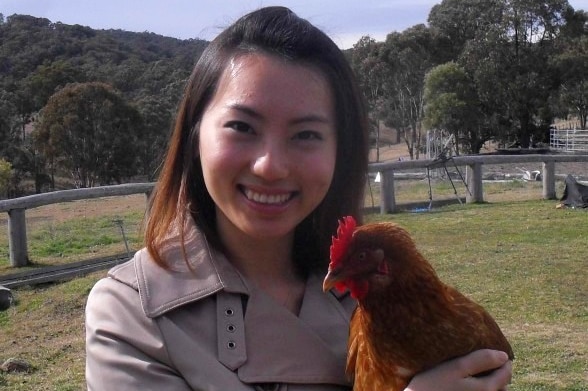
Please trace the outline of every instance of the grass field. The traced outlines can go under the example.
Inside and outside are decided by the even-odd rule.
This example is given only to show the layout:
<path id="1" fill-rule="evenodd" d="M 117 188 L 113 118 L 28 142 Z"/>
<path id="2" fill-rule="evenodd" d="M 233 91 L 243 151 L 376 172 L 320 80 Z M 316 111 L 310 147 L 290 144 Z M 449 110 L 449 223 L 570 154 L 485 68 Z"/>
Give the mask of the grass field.
<path id="1" fill-rule="evenodd" d="M 485 306 L 494 316 L 512 343 L 516 357 L 511 391 L 588 391 L 588 210 L 555 209 L 556 201 L 539 201 L 541 190 L 533 184 L 525 185 L 516 184 L 491 190 L 486 204 L 440 207 L 428 212 L 367 216 L 370 221 L 393 220 L 408 228 L 421 250 L 432 263 L 442 278 Z M 97 273 L 64 283 L 16 289 L 17 304 L 5 312 L 0 312 L 0 362 L 13 356 L 30 362 L 33 370 L 24 374 L 0 373 L 0 390 L 84 390 L 84 320 L 83 311 L 87 294 L 92 286 L 105 272 Z M 102 253 L 102 248 L 119 251 L 121 245 L 120 234 L 110 222 L 121 218 L 128 229 L 133 247 L 140 246 L 138 230 L 145 199 L 127 199 L 127 206 L 108 198 L 103 205 L 93 204 L 97 213 L 72 213 L 73 221 L 63 215 L 49 219 L 39 218 L 38 233 L 31 232 L 30 252 L 37 265 L 52 264 Z M 398 192 L 428 200 L 428 188 L 422 189 L 418 185 Z M 56 247 L 58 238 L 67 233 L 73 241 Z M 434 193 L 452 196 L 453 189 L 444 189 L 441 183 Z M 0 275 L 10 271 L 3 255 L 0 259 Z M 0 231 L 0 255 L 7 253 L 4 234 Z M 70 203 L 63 207 L 78 208 Z M 109 231 L 108 235 L 96 234 L 100 232 Z M 105 239 L 110 234 L 114 239 Z"/>

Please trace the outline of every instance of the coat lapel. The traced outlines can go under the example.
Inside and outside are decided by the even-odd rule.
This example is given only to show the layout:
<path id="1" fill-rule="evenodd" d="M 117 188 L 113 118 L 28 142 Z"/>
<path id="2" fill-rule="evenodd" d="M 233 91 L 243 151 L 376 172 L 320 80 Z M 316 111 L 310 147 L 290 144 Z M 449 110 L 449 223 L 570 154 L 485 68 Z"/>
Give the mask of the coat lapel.
<path id="1" fill-rule="evenodd" d="M 333 295 L 322 293 L 320 280 L 316 277 L 311 277 L 308 281 L 299 318 L 257 289 L 251 289 L 245 317 L 245 335 L 247 350 L 247 361 L 237 370 L 241 380 L 248 383 L 322 383 L 344 385 L 349 385 L 345 372 L 349 315 Z"/>
<path id="2" fill-rule="evenodd" d="M 157 317 L 168 311 L 218 292 L 223 289 L 231 292 L 248 293 L 237 271 L 230 264 L 223 255 L 210 248 L 205 238 L 192 224 L 185 228 L 184 247 L 182 248 L 179 234 L 171 235 L 166 240 L 162 248 L 162 257 L 169 267 L 165 269 L 158 266 L 153 260 L 146 249 L 140 250 L 135 257 L 135 267 L 138 288 L 144 312 L 148 317 Z"/>

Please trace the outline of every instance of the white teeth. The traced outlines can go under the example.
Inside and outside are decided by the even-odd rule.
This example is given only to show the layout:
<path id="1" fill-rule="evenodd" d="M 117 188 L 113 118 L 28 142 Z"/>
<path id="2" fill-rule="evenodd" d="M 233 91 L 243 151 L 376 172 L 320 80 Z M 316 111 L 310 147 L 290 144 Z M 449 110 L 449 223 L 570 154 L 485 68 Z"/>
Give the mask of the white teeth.
<path id="1" fill-rule="evenodd" d="M 245 189 L 245 194 L 247 198 L 258 203 L 271 204 L 280 204 L 286 202 L 290 198 L 290 194 L 273 195 L 263 194 L 257 193 L 251 190 Z"/>

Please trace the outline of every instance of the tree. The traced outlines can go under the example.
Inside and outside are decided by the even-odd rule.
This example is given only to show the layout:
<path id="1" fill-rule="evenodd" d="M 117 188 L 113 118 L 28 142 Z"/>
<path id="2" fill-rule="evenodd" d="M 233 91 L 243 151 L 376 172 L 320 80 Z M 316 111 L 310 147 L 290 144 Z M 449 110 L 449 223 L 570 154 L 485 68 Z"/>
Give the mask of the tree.
<path id="1" fill-rule="evenodd" d="M 490 28 L 500 22 L 501 18 L 503 1 L 499 0 L 444 0 L 440 3 L 433 6 L 429 14 L 428 19 L 429 26 L 436 41 L 437 52 L 440 63 L 456 60 L 465 47 L 468 42 L 484 34 Z"/>
<path id="2" fill-rule="evenodd" d="M 53 95 L 43 109 L 34 130 L 35 145 L 48 162 L 52 174 L 58 169 L 63 169 L 70 173 L 78 187 L 91 187 L 97 184 L 118 183 L 136 173 L 137 149 L 137 141 L 141 127 L 141 118 L 137 110 L 130 105 L 107 84 L 97 82 L 70 84 Z"/>
<path id="3" fill-rule="evenodd" d="M 574 116 L 578 118 L 581 129 L 586 129 L 588 113 L 588 30 L 583 29 L 588 23 L 588 13 L 581 11 L 575 12 L 569 11 L 566 17 L 567 23 L 559 41 L 560 53 L 552 58 L 552 66 L 556 71 L 560 81 L 559 89 L 553 93 L 553 100 L 556 104 L 554 109 L 561 117 Z"/>
<path id="4" fill-rule="evenodd" d="M 543 124 L 543 130 L 540 125 L 541 112 L 549 107 L 549 98 L 553 90 L 557 87 L 552 77 L 552 71 L 549 65 L 549 60 L 556 52 L 556 40 L 565 21 L 564 16 L 569 7 L 567 0 L 552 0 L 540 2 L 533 0 L 508 1 L 502 29 L 510 43 L 509 48 L 509 56 L 504 59 L 509 65 L 511 72 L 500 82 L 508 84 L 508 100 L 510 104 L 507 113 L 517 128 L 517 142 L 524 148 L 529 147 L 532 137 L 544 139 L 549 124 Z"/>
<path id="5" fill-rule="evenodd" d="M 23 195 L 29 192 L 28 186 L 33 180 L 36 192 L 41 192 L 47 187 L 54 187 L 55 176 L 73 175 L 78 186 L 88 186 L 94 183 L 118 182 L 139 168 L 152 179 L 168 133 L 172 116 L 181 96 L 182 89 L 196 61 L 208 43 L 201 40 L 181 40 L 150 33 L 136 33 L 119 30 L 95 30 L 81 25 L 70 25 L 25 15 L 12 15 L 0 21 L 0 157 L 12 164 L 10 196 Z M 59 132 L 54 132 L 54 145 L 49 144 L 49 130 L 36 132 L 42 137 L 33 144 L 33 137 L 27 133 L 39 118 L 39 111 L 48 104 L 49 98 L 70 83 L 98 81 L 114 86 L 125 102 L 132 102 L 149 120 L 135 146 L 136 135 L 121 134 L 104 141 L 104 145 L 113 144 L 109 158 L 94 166 L 101 171 L 100 175 L 93 173 L 94 179 L 84 173 L 79 158 L 72 167 L 67 161 L 79 156 L 81 149 L 68 148 L 57 143 Z M 134 162 L 134 149 L 142 144 L 140 166 Z M 113 168 L 107 165 L 124 158 L 133 162 Z M 119 140 L 125 151 L 117 151 L 114 147 Z M 61 123 L 72 120 L 63 116 Z"/>
<path id="6" fill-rule="evenodd" d="M 458 148 L 461 144 L 467 153 L 478 153 L 483 145 L 489 138 L 489 134 L 485 130 L 479 101 L 473 81 L 469 78 L 464 69 L 454 62 L 448 62 L 434 68 L 427 73 L 425 80 L 425 123 L 431 127 L 445 130 L 454 135 Z"/>
<path id="7" fill-rule="evenodd" d="M 25 80 L 30 91 L 30 98 L 34 104 L 32 106 L 34 111 L 40 110 L 47 102 L 50 96 L 70 83 L 81 82 L 87 81 L 83 72 L 68 62 L 63 60 L 59 60 L 48 64 L 41 65 L 31 74 L 29 74 Z"/>
<path id="8" fill-rule="evenodd" d="M 379 43 L 369 36 L 363 36 L 353 47 L 351 58 L 351 65 L 357 75 L 359 84 L 367 103 L 371 130 L 376 147 L 376 161 L 379 161 L 380 131 L 380 124 L 382 117 L 382 112 L 384 97 L 384 88 L 388 74 L 385 64 L 381 58 L 381 54 L 383 43 Z"/>
<path id="9" fill-rule="evenodd" d="M 139 148 L 138 155 L 139 173 L 146 176 L 149 181 L 155 180 L 157 171 L 163 160 L 166 145 L 169 134 L 171 128 L 173 115 L 172 111 L 175 106 L 168 105 L 165 100 L 155 96 L 146 96 L 136 103 L 143 120 L 143 126 L 140 139 L 138 141 Z"/>
<path id="10" fill-rule="evenodd" d="M 7 161 L 1 158 L 0 159 L 0 193 L 4 197 L 8 198 L 8 193 L 9 185 L 12 174 L 12 165 Z"/>
<path id="11" fill-rule="evenodd" d="M 11 145 L 14 140 L 14 133 L 16 122 L 16 108 L 14 105 L 14 95 L 10 92 L 4 90 L 0 90 L 0 156 L 5 156 L 5 150 Z"/>
<path id="12" fill-rule="evenodd" d="M 401 33 L 392 33 L 387 36 L 382 52 L 382 58 L 390 75 L 385 80 L 384 104 L 385 120 L 386 125 L 395 128 L 404 135 L 404 139 L 411 159 L 418 159 L 421 145 L 422 131 L 424 80 L 426 72 L 435 65 L 431 54 L 433 42 L 430 32 L 424 25 L 418 25 L 408 29 Z"/>
<path id="13" fill-rule="evenodd" d="M 558 57 L 554 59 L 555 67 L 559 70 L 562 81 L 558 90 L 555 94 L 559 112 L 564 117 L 570 114 L 578 118 L 581 129 L 586 129 L 588 113 L 588 35 L 579 39 L 575 40 L 569 48 Z"/>
<path id="14" fill-rule="evenodd" d="M 539 2 L 535 0 L 446 0 L 434 7 L 429 17 L 433 29 L 438 36 L 445 37 L 447 42 L 453 42 L 450 47 L 453 53 L 459 55 L 455 59 L 465 70 L 475 85 L 486 121 L 495 129 L 495 138 L 505 143 L 516 141 L 521 147 L 528 147 L 533 139 L 543 139 L 551 117 L 549 99 L 557 85 L 557 78 L 550 64 L 550 58 L 557 54 L 557 40 L 565 26 L 565 16 L 571 11 L 567 0 L 551 0 Z"/>

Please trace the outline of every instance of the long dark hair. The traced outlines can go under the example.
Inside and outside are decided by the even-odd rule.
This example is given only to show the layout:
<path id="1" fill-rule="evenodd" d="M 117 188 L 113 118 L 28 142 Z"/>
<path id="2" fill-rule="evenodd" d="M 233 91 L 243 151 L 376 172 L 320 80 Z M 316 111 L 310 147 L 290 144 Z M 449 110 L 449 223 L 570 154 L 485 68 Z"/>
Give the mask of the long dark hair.
<path id="1" fill-rule="evenodd" d="M 230 60 L 243 53 L 257 53 L 276 56 L 298 64 L 307 65 L 319 70 L 326 78 L 334 95 L 337 136 L 337 154 L 334 178 L 324 200 L 296 229 L 293 254 L 299 268 L 303 272 L 326 269 L 330 239 L 336 228 L 338 219 L 346 215 L 352 215 L 360 222 L 368 158 L 367 120 L 363 100 L 352 71 L 344 55 L 332 40 L 320 30 L 285 7 L 266 7 L 243 16 L 214 39 L 206 49 L 197 63 L 187 84 L 180 106 L 164 163 L 151 203 L 145 234 L 146 245 L 156 262 L 163 267 L 167 267 L 160 255 L 161 244 L 174 224 L 185 221 L 189 213 L 213 246 L 222 249 L 216 232 L 215 205 L 206 188 L 198 153 L 199 123 L 206 107 L 214 95 L 220 78 Z"/>

